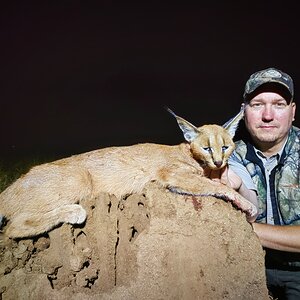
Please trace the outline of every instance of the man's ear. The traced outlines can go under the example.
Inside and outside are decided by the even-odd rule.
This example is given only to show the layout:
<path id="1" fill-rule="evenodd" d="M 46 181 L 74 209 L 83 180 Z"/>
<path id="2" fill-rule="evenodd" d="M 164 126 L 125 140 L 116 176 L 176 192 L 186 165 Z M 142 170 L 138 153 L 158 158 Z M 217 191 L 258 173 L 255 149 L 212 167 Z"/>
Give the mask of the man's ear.
<path id="1" fill-rule="evenodd" d="M 171 109 L 167 108 L 166 108 L 168 112 L 170 112 L 176 119 L 179 126 L 183 133 L 185 140 L 190 143 L 199 135 L 199 131 L 196 126 L 193 125 L 184 119 L 176 115 Z"/>
<path id="2" fill-rule="evenodd" d="M 244 117 L 244 104 L 242 104 L 241 108 L 239 113 L 224 124 L 223 127 L 224 128 L 227 130 L 231 137 L 232 139 L 235 135 L 236 131 L 237 131 L 240 120 Z"/>
<path id="3" fill-rule="evenodd" d="M 295 121 L 296 105 L 296 103 L 294 102 L 291 103 L 293 111 L 293 116 L 292 121 Z"/>

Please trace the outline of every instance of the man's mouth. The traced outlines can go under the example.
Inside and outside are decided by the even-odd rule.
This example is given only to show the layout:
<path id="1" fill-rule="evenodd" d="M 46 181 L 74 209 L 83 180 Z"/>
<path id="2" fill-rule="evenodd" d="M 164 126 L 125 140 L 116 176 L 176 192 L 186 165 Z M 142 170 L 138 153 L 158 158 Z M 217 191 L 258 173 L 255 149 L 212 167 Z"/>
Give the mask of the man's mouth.
<path id="1" fill-rule="evenodd" d="M 278 127 L 274 125 L 262 125 L 258 127 L 261 129 L 268 129 L 266 130 L 270 129 L 274 129 Z"/>

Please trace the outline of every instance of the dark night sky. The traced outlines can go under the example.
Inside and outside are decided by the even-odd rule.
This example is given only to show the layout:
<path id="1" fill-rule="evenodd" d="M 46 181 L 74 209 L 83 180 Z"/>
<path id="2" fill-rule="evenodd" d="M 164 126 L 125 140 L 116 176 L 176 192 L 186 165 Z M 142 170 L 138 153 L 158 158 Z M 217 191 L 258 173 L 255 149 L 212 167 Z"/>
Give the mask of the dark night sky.
<path id="1" fill-rule="evenodd" d="M 46 153 L 50 155 L 69 155 L 113 145 L 126 145 L 139 142 L 180 143 L 183 139 L 174 118 L 163 107 L 168 106 L 178 114 L 197 126 L 207 123 L 223 123 L 238 111 L 245 81 L 252 72 L 271 66 L 277 67 L 293 76 L 296 88 L 296 99 L 300 88 L 300 69 L 298 31 L 298 10 L 290 2 L 262 1 L 216 1 L 195 5 L 184 4 L 178 5 L 147 4 L 142 1 L 138 4 L 118 4 L 112 1 L 98 1 L 97 6 L 85 1 L 65 1 L 61 4 L 11 4 L 7 1 L 0 8 L 0 82 L 1 116 L 0 120 L 1 136 L 0 154 L 2 158 L 10 156 L 25 156 L 31 153 Z"/>

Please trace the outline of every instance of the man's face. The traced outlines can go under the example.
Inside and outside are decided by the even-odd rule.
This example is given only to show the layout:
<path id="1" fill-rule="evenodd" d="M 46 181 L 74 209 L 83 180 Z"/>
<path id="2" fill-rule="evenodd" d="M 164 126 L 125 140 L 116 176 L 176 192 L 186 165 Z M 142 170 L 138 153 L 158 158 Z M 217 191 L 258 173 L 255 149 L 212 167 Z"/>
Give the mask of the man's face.
<path id="1" fill-rule="evenodd" d="M 283 144 L 292 125 L 294 119 L 296 106 L 294 102 L 288 104 L 286 100 L 279 94 L 275 92 L 263 92 L 258 94 L 253 98 L 250 101 L 245 108 L 245 124 L 252 138 L 258 147 L 261 146 L 274 146 Z"/>

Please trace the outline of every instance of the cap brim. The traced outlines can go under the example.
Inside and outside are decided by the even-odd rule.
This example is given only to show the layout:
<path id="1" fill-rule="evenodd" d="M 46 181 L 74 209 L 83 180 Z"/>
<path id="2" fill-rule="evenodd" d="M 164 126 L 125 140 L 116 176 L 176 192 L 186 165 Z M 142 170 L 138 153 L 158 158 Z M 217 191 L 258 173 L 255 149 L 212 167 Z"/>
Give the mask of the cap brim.
<path id="1" fill-rule="evenodd" d="M 263 92 L 274 92 L 280 94 L 285 100 L 290 101 L 293 99 L 293 95 L 292 95 L 288 86 L 284 83 L 280 81 L 277 81 L 273 79 L 274 80 L 269 80 L 262 83 L 258 83 L 257 85 L 253 85 L 253 88 L 248 92 L 243 94 L 244 98 L 245 103 L 246 102 L 252 99 L 257 95 Z"/>

